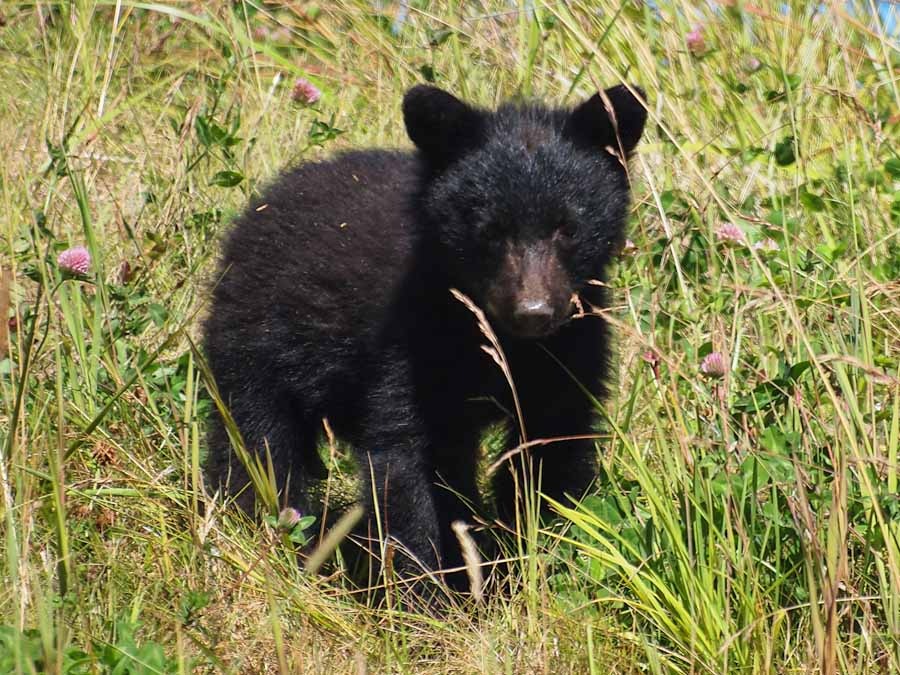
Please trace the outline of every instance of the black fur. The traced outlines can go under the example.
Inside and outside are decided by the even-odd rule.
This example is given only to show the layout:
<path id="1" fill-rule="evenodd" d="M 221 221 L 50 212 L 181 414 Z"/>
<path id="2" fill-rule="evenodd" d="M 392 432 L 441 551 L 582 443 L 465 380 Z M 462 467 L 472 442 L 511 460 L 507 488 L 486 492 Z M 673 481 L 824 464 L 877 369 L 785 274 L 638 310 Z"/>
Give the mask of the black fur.
<path id="1" fill-rule="evenodd" d="M 363 474 L 363 495 L 372 510 L 370 486 L 374 484 L 386 530 L 432 570 L 461 561 L 450 522 L 471 517 L 470 509 L 443 484 L 478 505 L 476 482 L 477 447 L 484 426 L 513 408 L 507 383 L 480 345 L 485 343 L 471 312 L 450 296 L 449 288 L 459 288 L 487 312 L 511 364 L 529 439 L 591 433 L 593 404 L 573 379 L 601 398 L 609 353 L 607 325 L 595 316 L 571 321 L 573 292 L 592 305 L 605 306 L 603 289 L 586 281 L 604 278 L 605 269 L 623 238 L 629 191 L 624 161 L 640 137 L 646 115 L 644 106 L 622 86 L 607 90 L 605 98 L 615 109 L 614 124 L 599 94 L 572 111 L 509 103 L 493 113 L 472 108 L 439 89 L 413 87 L 404 100 L 404 118 L 417 152 L 362 151 L 343 154 L 328 162 L 303 165 L 284 174 L 238 221 L 227 242 L 206 331 L 206 351 L 219 388 L 250 450 L 270 449 L 285 503 L 304 505 L 310 482 L 325 475 L 314 445 L 324 416 L 355 447 Z M 596 475 L 596 452 L 592 442 L 566 442 L 534 448 L 531 455 L 542 462 L 542 490 L 555 497 L 580 496 Z M 248 476 L 233 454 L 219 418 L 212 421 L 207 475 L 214 486 L 243 489 Z M 513 512 L 512 472 L 499 471 L 495 491 L 501 517 Z M 398 562 L 400 571 L 413 571 L 415 564 Z M 253 500 L 248 491 L 240 501 L 248 508 Z"/>

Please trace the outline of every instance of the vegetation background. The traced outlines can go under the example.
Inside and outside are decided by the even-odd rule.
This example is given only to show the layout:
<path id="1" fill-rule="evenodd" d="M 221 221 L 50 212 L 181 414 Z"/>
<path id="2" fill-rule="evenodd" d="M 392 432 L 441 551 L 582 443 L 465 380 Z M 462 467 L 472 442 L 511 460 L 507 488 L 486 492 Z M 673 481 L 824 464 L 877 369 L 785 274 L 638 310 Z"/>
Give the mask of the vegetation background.
<path id="1" fill-rule="evenodd" d="M 898 495 L 900 432 L 900 55 L 888 4 L 834 2 L 626 0 L 491 1 L 153 3 L 76 0 L 69 2 L 5 2 L 0 9 L 0 170 L 0 672 L 608 673 L 900 672 L 900 503 Z M 649 94 L 650 123 L 631 169 L 635 195 L 629 242 L 614 274 L 618 377 L 599 444 L 604 469 L 599 491 L 544 532 L 527 527 L 511 594 L 437 618 L 358 604 L 340 578 L 306 574 L 295 558 L 298 530 L 249 521 L 203 491 L 199 472 L 208 402 L 203 362 L 194 348 L 215 266 L 217 239 L 249 196 L 287 164 L 367 145 L 408 147 L 398 108 L 406 87 L 429 80 L 487 107 L 519 95 L 567 105 L 620 80 L 640 84 Z"/>

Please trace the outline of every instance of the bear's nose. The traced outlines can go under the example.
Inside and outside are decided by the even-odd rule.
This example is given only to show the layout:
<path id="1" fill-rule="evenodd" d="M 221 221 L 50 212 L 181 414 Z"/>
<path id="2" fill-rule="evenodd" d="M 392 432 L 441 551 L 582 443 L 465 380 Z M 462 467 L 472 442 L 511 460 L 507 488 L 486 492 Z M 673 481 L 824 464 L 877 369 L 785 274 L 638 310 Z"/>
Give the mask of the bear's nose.
<path id="1" fill-rule="evenodd" d="M 524 334 L 535 335 L 539 335 L 547 331 L 551 324 L 553 317 L 553 311 L 550 305 L 546 300 L 537 298 L 523 299 L 517 305 L 514 314 L 514 318 Z"/>

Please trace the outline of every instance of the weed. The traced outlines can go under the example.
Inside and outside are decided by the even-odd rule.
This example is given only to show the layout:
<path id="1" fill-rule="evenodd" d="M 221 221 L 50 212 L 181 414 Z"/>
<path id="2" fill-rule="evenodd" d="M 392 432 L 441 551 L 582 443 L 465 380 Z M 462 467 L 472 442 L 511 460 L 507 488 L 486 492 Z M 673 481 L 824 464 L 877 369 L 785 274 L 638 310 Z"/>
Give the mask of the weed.
<path id="1" fill-rule="evenodd" d="M 666 2 L 377 2 L 342 0 L 330 3 L 7 3 L 0 19 L 0 252 L 0 434 L 0 672 L 203 672 L 895 672 L 900 670 L 900 369 L 900 99 L 896 19 L 880 21 L 869 4 L 756 2 L 695 5 Z M 443 620 L 359 604 L 339 572 L 321 577 L 323 555 L 298 565 L 298 554 L 320 525 L 306 519 L 255 523 L 203 490 L 200 470 L 211 386 L 202 357 L 192 347 L 213 275 L 217 238 L 247 199 L 284 166 L 352 147 L 405 145 L 399 107 L 403 90 L 423 78 L 488 106 L 517 95 L 570 104 L 606 84 L 637 81 L 649 94 L 649 137 L 629 167 L 636 196 L 629 242 L 612 282 L 618 304 L 604 315 L 618 334 L 619 377 L 598 442 L 604 469 L 595 493 L 580 504 L 558 504 L 561 521 L 543 528 L 526 516 L 512 564 L 511 593 Z M 328 466 L 345 466 L 344 453 L 332 441 Z M 341 494 L 340 470 L 326 495 Z"/>

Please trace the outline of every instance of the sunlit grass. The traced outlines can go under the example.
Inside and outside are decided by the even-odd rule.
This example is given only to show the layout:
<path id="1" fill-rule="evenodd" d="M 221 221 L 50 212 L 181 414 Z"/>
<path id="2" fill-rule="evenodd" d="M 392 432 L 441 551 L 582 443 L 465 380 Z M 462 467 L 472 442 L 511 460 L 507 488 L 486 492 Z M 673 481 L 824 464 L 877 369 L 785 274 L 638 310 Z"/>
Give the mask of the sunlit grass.
<path id="1" fill-rule="evenodd" d="M 9 345 L 0 331 L 0 522 L 0 672 L 190 672 L 892 672 L 900 670 L 900 509 L 897 484 L 900 441 L 900 177 L 898 48 L 860 8 L 765 2 L 732 7 L 602 2 L 413 2 L 406 13 L 400 4 L 344 0 L 263 9 L 251 4 L 7 3 L 0 29 L 0 263 L 10 284 Z M 215 269 L 216 240 L 249 196 L 287 164 L 365 145 L 408 147 L 398 109 L 404 89 L 426 78 L 486 107 L 519 95 L 571 105 L 599 87 L 627 80 L 647 90 L 651 122 L 631 168 L 635 199 L 628 246 L 614 274 L 617 383 L 603 408 L 602 477 L 596 493 L 579 506 L 559 505 L 564 518 L 545 533 L 526 527 L 512 595 L 440 618 L 366 608 L 338 576 L 307 575 L 285 533 L 250 519 L 205 493 L 200 480 L 209 379 L 196 343 Z M 88 247 L 93 267 L 84 278 L 61 273 L 56 256 L 75 244 Z M 324 96 L 312 107 L 291 100 L 295 77 L 311 80 Z M 699 369 L 711 352 L 721 354 L 722 377 Z M 722 236 L 723 222 L 739 227 L 744 243 Z"/>

